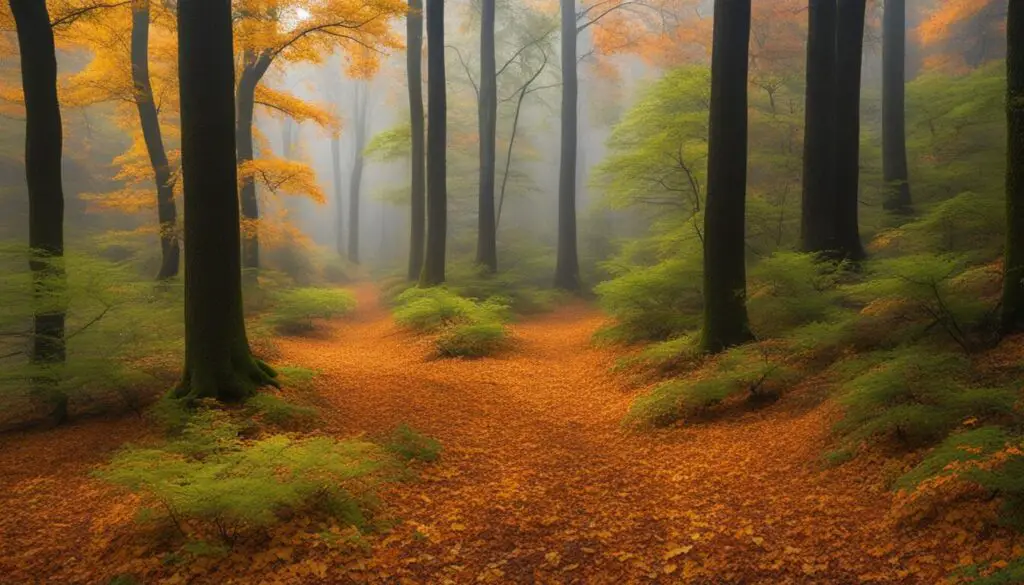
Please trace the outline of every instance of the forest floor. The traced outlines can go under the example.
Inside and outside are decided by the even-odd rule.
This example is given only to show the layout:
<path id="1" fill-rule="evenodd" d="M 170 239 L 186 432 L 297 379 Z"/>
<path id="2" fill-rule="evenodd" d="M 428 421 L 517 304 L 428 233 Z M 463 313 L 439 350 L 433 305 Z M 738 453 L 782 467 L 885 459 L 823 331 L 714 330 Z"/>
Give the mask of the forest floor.
<path id="1" fill-rule="evenodd" d="M 361 433 L 376 437 L 403 422 L 442 441 L 441 460 L 416 467 L 416 480 L 388 485 L 380 493 L 385 511 L 399 521 L 392 530 L 367 537 L 364 553 L 340 553 L 304 537 L 301 522 L 276 531 L 270 552 L 238 550 L 226 558 L 176 570 L 152 559 L 142 563 L 149 547 L 131 521 L 136 504 L 88 476 L 90 468 L 107 460 L 113 448 L 148 432 L 138 419 L 84 421 L 59 430 L 0 437 L 0 583 L 97 583 L 100 576 L 145 566 L 154 583 L 708 583 L 766 584 L 935 583 L 960 564 L 1007 558 L 1024 552 L 1021 542 L 998 530 L 979 530 L 972 513 L 948 514 L 917 528 L 897 525 L 890 519 L 892 466 L 868 458 L 827 470 L 821 465 L 836 409 L 812 383 L 768 407 L 667 431 L 642 433 L 623 430 L 620 421 L 637 389 L 611 371 L 619 351 L 592 346 L 590 339 L 604 317 L 581 302 L 515 324 L 516 347 L 501 356 L 478 360 L 431 360 L 428 342 L 398 329 L 370 285 L 356 289 L 360 307 L 353 316 L 329 324 L 321 336 L 279 340 L 284 360 L 322 372 L 314 381 L 323 416 L 322 431 L 344 438 Z"/>

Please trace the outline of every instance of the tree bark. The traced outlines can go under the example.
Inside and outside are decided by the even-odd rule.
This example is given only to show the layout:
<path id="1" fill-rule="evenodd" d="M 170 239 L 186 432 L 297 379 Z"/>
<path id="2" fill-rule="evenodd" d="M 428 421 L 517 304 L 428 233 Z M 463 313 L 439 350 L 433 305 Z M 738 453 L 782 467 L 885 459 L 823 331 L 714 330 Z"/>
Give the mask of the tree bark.
<path id="1" fill-rule="evenodd" d="M 154 174 L 157 194 L 157 206 L 161 247 L 161 264 L 156 279 L 167 279 L 178 275 L 180 260 L 180 247 L 177 234 L 177 211 L 174 196 L 174 181 L 162 137 L 158 114 L 152 89 L 149 72 L 149 42 L 150 8 L 149 0 L 136 0 L 133 6 L 133 14 L 131 38 L 131 55 L 132 73 L 136 104 L 144 140 Z"/>
<path id="2" fill-rule="evenodd" d="M 1024 330 L 1024 5 L 1015 1 L 1009 3 L 1007 21 L 1007 126 L 1008 142 L 1006 176 L 1006 212 L 1007 224 L 1004 257 L 1004 277 L 1002 297 L 1001 329 L 1005 334 Z"/>
<path id="3" fill-rule="evenodd" d="M 366 139 L 368 88 L 362 83 L 358 83 L 355 90 L 354 125 L 353 146 L 353 166 L 350 178 L 349 203 L 348 259 L 355 264 L 360 263 L 359 254 L 360 196 L 364 163 L 363 151 L 365 147 Z"/>
<path id="4" fill-rule="evenodd" d="M 904 213 L 910 211 L 912 201 L 908 174 L 905 121 L 906 47 L 906 0 L 886 0 L 883 16 L 883 91 L 882 107 L 883 159 L 883 178 L 885 185 L 885 194 L 883 206 L 886 210 Z"/>
<path id="5" fill-rule="evenodd" d="M 434 286 L 445 282 L 445 265 L 447 218 L 446 165 L 447 122 L 444 32 L 444 0 L 430 0 L 426 7 L 426 24 L 428 43 L 428 117 L 427 140 L 427 231 L 425 259 L 420 283 L 424 286 Z"/>
<path id="6" fill-rule="evenodd" d="M 836 0 L 809 0 L 806 81 L 806 92 L 801 233 L 801 250 L 813 253 L 827 253 L 835 250 L 835 227 L 833 219 L 835 212 L 835 107 L 836 21 L 837 9 Z"/>
<path id="7" fill-rule="evenodd" d="M 62 122 L 57 89 L 57 64 L 54 38 L 45 0 L 9 0 L 16 26 L 26 113 L 25 165 L 29 204 L 29 226 L 30 268 L 33 276 L 34 314 L 31 363 L 43 369 L 64 363 L 66 358 L 65 333 L 66 304 L 63 298 L 66 287 L 66 279 L 62 263 L 64 248 L 63 226 L 64 200 L 62 181 Z M 50 405 L 53 424 L 61 424 L 67 420 L 67 397 L 57 388 L 55 378 L 43 375 L 34 383 Z"/>
<path id="8" fill-rule="evenodd" d="M 478 114 L 480 144 L 479 155 L 478 239 L 477 244 L 476 262 L 492 273 L 497 271 L 495 195 L 496 161 L 497 85 L 495 54 L 495 24 L 496 0 L 483 0 L 482 5 L 480 48 L 481 61 Z"/>
<path id="9" fill-rule="evenodd" d="M 860 105 L 862 62 L 866 7 L 866 0 L 839 0 L 837 15 L 836 108 L 836 126 L 835 131 L 836 153 L 835 181 L 836 205 L 835 212 L 836 248 L 840 257 L 856 261 L 865 258 L 865 253 L 860 240 L 858 219 L 859 211 L 859 187 Z"/>
<path id="10" fill-rule="evenodd" d="M 185 225 L 184 251 L 185 263 L 185 357 L 183 377 L 174 395 L 190 401 L 202 398 L 214 398 L 224 401 L 239 401 L 251 396 L 259 385 L 275 384 L 273 370 L 252 356 L 246 334 L 242 303 L 238 184 L 237 179 L 232 23 L 231 0 L 178 0 L 178 35 Z"/>
<path id="11" fill-rule="evenodd" d="M 751 0 L 715 0 L 712 60 L 712 76 L 707 185 L 704 226 L 704 325 L 700 343 L 705 351 L 716 352 L 751 339 L 746 308 L 745 261 L 745 200 L 747 165 L 747 106 L 748 60 L 751 19 Z"/>
<path id="12" fill-rule="evenodd" d="M 332 167 L 333 189 L 335 204 L 335 227 L 336 229 L 335 238 L 336 251 L 340 257 L 345 257 L 344 216 L 344 208 L 342 180 L 340 137 L 338 134 L 331 137 L 331 147 Z"/>
<path id="13" fill-rule="evenodd" d="M 254 160 L 254 147 L 253 132 L 255 97 L 255 89 L 270 66 L 270 59 L 265 56 L 256 54 L 248 49 L 243 56 L 243 68 L 238 80 L 237 93 L 237 118 L 236 132 L 237 164 L 241 166 Z M 241 187 L 241 203 L 242 217 L 248 225 L 248 229 L 242 240 L 242 269 L 258 269 L 260 264 L 259 231 L 259 206 L 255 181 L 251 176 L 243 179 Z"/>
<path id="14" fill-rule="evenodd" d="M 581 287 L 578 262 L 576 208 L 576 181 L 578 113 L 577 29 L 575 0 L 561 0 L 561 49 L 562 85 L 561 122 L 561 142 L 558 205 L 558 236 L 556 266 L 554 284 L 556 288 L 578 293 Z"/>
<path id="15" fill-rule="evenodd" d="M 420 277 L 423 266 L 425 227 L 425 179 L 424 110 L 422 90 L 422 52 L 423 30 L 422 0 L 409 0 L 409 14 L 407 18 L 407 68 L 410 114 L 411 136 L 411 219 L 409 261 L 407 277 L 409 281 L 415 281 Z"/>

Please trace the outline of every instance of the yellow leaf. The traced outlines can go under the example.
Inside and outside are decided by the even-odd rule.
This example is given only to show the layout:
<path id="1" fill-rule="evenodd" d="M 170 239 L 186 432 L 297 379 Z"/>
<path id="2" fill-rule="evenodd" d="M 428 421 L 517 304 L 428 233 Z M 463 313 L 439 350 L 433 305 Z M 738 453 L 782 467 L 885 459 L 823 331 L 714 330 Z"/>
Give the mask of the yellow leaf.
<path id="1" fill-rule="evenodd" d="M 663 571 L 666 574 L 670 574 L 674 573 L 677 569 L 677 565 L 673 564 L 669 564 L 664 566 Z"/>
<path id="2" fill-rule="evenodd" d="M 671 549 L 663 555 L 663 560 L 667 561 L 680 555 L 688 553 L 693 548 L 692 544 Z"/>
<path id="3" fill-rule="evenodd" d="M 467 527 L 463 524 L 459 523 L 453 523 L 450 527 L 452 531 L 464 531 Z"/>

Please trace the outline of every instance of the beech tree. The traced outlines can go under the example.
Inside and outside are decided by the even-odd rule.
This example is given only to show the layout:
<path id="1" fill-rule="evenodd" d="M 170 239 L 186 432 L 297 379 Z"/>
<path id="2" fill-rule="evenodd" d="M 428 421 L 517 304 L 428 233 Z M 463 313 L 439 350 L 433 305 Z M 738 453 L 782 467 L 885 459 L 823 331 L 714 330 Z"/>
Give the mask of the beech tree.
<path id="1" fill-rule="evenodd" d="M 32 272 L 34 296 L 33 341 L 30 357 L 34 365 L 44 368 L 63 363 L 66 358 L 65 333 L 65 307 L 61 298 L 65 283 L 65 276 L 61 262 L 64 252 L 64 200 L 62 178 L 62 122 L 57 89 L 57 63 L 54 36 L 45 0 L 9 0 L 17 34 L 25 108 L 25 166 L 29 204 L 29 226 L 30 268 Z M 42 393 L 53 400 L 51 417 L 56 425 L 67 420 L 67 398 L 44 375 L 38 382 Z"/>
<path id="2" fill-rule="evenodd" d="M 577 20 L 575 0 L 561 0 L 561 57 L 562 79 L 560 166 L 558 194 L 558 240 L 554 284 L 558 288 L 570 291 L 578 291 L 580 286 L 577 244 L 576 199 L 575 191 L 577 163 L 576 158 L 578 121 Z"/>
<path id="3" fill-rule="evenodd" d="M 447 114 L 445 60 L 444 0 L 429 0 L 426 7 L 426 24 L 428 44 L 428 118 L 426 152 L 427 221 L 426 250 L 420 284 L 424 286 L 434 286 L 445 282 L 445 268 L 447 217 L 446 162 L 447 134 Z"/>
<path id="4" fill-rule="evenodd" d="M 365 82 L 358 81 L 353 90 L 353 114 L 351 123 L 353 130 L 353 158 L 349 189 L 349 222 L 347 256 L 350 262 L 359 264 L 360 205 L 360 196 L 364 163 L 364 151 L 367 140 L 368 108 L 369 90 Z"/>
<path id="5" fill-rule="evenodd" d="M 497 271 L 496 217 L 494 196 L 495 190 L 497 116 L 497 77 L 495 51 L 495 24 L 496 0 L 483 0 L 481 15 L 480 48 L 480 80 L 478 106 L 479 127 L 480 163 L 478 210 L 478 236 L 476 256 L 476 262 L 491 272 Z"/>
<path id="6" fill-rule="evenodd" d="M 178 0 L 178 27 L 182 162 L 184 170 L 185 350 L 184 373 L 174 395 L 188 400 L 214 398 L 224 401 L 241 401 L 254 394 L 257 387 L 275 383 L 273 370 L 253 357 L 247 338 L 242 308 L 239 207 L 235 139 L 234 65 L 231 0 Z"/>
<path id="7" fill-rule="evenodd" d="M 837 11 L 836 58 L 836 70 L 835 183 L 836 204 L 835 208 L 836 250 L 841 258 L 856 260 L 864 259 L 865 254 L 859 237 L 859 173 L 861 71 L 866 11 L 866 0 L 840 0 Z"/>
<path id="8" fill-rule="evenodd" d="M 808 25 L 803 172 L 803 183 L 801 229 L 801 248 L 808 252 L 821 252 L 833 250 L 835 246 L 835 228 L 833 219 L 835 212 L 835 108 L 836 19 L 837 9 L 836 0 L 808 0 Z"/>
<path id="9" fill-rule="evenodd" d="M 705 351 L 716 352 L 751 339 L 746 307 L 745 242 L 745 210 L 747 162 L 748 101 L 747 97 L 751 16 L 751 0 L 715 0 L 714 9 L 707 184 L 704 226 L 704 321 L 700 344 Z"/>
<path id="10" fill-rule="evenodd" d="M 883 15 L 882 141 L 883 178 L 885 186 L 884 208 L 891 211 L 906 212 L 910 210 L 911 198 L 907 164 L 905 99 L 906 41 L 906 0 L 886 0 Z"/>
<path id="11" fill-rule="evenodd" d="M 1006 28 L 1007 40 L 1007 90 L 1006 105 L 1008 142 L 1006 176 L 1006 241 L 1004 255 L 1004 270 L 1001 325 L 1004 332 L 1014 332 L 1024 329 L 1024 6 L 1019 2 L 1009 2 Z"/>
<path id="12" fill-rule="evenodd" d="M 422 0 L 409 0 L 409 10 L 407 18 L 407 69 L 411 135 L 411 219 L 409 259 L 407 277 L 410 282 L 420 278 L 423 266 L 425 229 L 426 225 L 425 177 L 424 110 L 422 90 L 422 59 L 423 21 Z"/>

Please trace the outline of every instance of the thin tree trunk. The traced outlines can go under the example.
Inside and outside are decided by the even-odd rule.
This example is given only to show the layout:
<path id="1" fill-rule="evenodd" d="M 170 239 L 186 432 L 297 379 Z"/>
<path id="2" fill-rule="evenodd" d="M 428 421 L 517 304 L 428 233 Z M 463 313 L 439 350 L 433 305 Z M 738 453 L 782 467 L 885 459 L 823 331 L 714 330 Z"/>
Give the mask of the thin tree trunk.
<path id="1" fill-rule="evenodd" d="M 860 105 L 863 44 L 865 24 L 866 0 L 839 0 L 837 13 L 836 116 L 835 138 L 836 148 L 835 192 L 836 196 L 835 220 L 836 232 L 836 248 L 840 257 L 856 261 L 865 258 L 865 253 L 860 240 L 858 219 L 859 211 L 859 187 Z"/>
<path id="2" fill-rule="evenodd" d="M 344 257 L 345 253 L 344 224 L 344 214 L 343 195 L 340 144 L 340 136 L 336 134 L 331 137 L 332 176 L 333 180 L 333 189 L 335 205 L 335 238 L 336 251 L 340 257 Z"/>
<path id="3" fill-rule="evenodd" d="M 423 267 L 425 228 L 425 179 L 424 110 L 422 90 L 422 52 L 423 30 L 422 0 L 409 0 L 410 11 L 407 20 L 407 68 L 410 114 L 411 136 L 411 220 L 409 260 L 407 278 L 411 282 L 419 279 Z"/>
<path id="4" fill-rule="evenodd" d="M 883 160 L 883 178 L 886 188 L 883 207 L 887 210 L 905 213 L 909 211 L 912 203 L 908 174 L 905 121 L 906 45 L 906 0 L 886 0 L 883 17 L 883 97 L 882 104 Z"/>
<path id="5" fill-rule="evenodd" d="M 251 51 L 246 51 L 243 60 L 243 68 L 238 81 L 236 101 L 237 117 L 236 133 L 237 163 L 240 167 L 254 160 L 254 147 L 253 132 L 255 97 L 255 90 L 270 64 L 270 60 L 264 56 L 258 55 Z M 259 206 L 255 181 L 251 176 L 243 179 L 241 187 L 241 202 L 242 218 L 248 227 L 242 240 L 242 269 L 258 269 L 260 265 L 259 233 Z"/>
<path id="6" fill-rule="evenodd" d="M 131 40 L 131 54 L 132 72 L 136 103 L 144 140 L 153 170 L 157 193 L 157 205 L 161 247 L 161 264 L 156 279 L 167 279 L 178 275 L 180 260 L 180 247 L 177 234 L 177 210 L 174 198 L 174 180 L 164 145 L 149 74 L 149 42 L 150 8 L 149 0 L 136 0 L 133 6 L 133 14 Z"/>
<path id="7" fill-rule="evenodd" d="M 835 248 L 835 226 L 833 221 L 835 204 L 835 107 L 836 19 L 837 9 L 836 0 L 809 0 L 806 82 L 805 133 L 804 143 L 801 236 L 801 249 L 806 252 L 821 253 L 832 252 Z"/>
<path id="8" fill-rule="evenodd" d="M 561 289 L 575 292 L 581 289 L 578 261 L 576 213 L 576 157 L 578 121 L 577 115 L 578 87 L 577 54 L 577 30 L 575 0 L 561 0 L 561 41 L 562 89 L 561 118 L 561 142 L 558 205 L 558 242 L 554 285 Z"/>
<path id="9" fill-rule="evenodd" d="M 426 7 L 428 47 L 428 117 L 427 140 L 427 218 L 428 224 L 425 259 L 420 285 L 433 286 L 445 282 L 445 265 L 447 218 L 446 169 L 446 137 L 447 121 L 444 34 L 444 0 L 430 0 Z"/>
<path id="10" fill-rule="evenodd" d="M 707 351 L 716 352 L 751 339 L 746 309 L 745 258 L 745 200 L 747 165 L 747 115 L 748 52 L 751 18 L 751 0 L 715 0 L 712 60 L 712 76 L 707 188 L 704 228 L 704 324 L 700 345 Z"/>
<path id="11" fill-rule="evenodd" d="M 353 152 L 353 167 L 350 179 L 349 204 L 348 259 L 357 265 L 360 261 L 359 257 L 360 197 L 364 160 L 363 152 L 365 148 L 366 137 L 368 88 L 360 82 L 356 87 L 355 94 Z"/>
<path id="12" fill-rule="evenodd" d="M 497 82 L 495 58 L 495 26 L 496 0 L 483 0 L 482 7 L 480 42 L 480 56 L 481 60 L 478 117 L 480 142 L 479 161 L 478 234 L 476 262 L 491 272 L 497 271 L 496 226 L 495 199 L 497 99 Z"/>
<path id="13" fill-rule="evenodd" d="M 57 66 L 55 44 L 45 0 L 11 0 L 10 4 L 17 32 L 26 115 L 25 165 L 29 203 L 29 246 L 35 305 L 31 362 L 42 369 L 64 364 L 66 357 L 65 334 L 66 307 L 63 297 L 67 284 L 62 262 L 64 247 L 63 227 L 64 203 L 62 180 L 62 123 L 57 90 Z M 49 404 L 54 425 L 67 420 L 67 397 L 59 389 L 53 376 L 43 375 L 34 383 Z"/>
<path id="14" fill-rule="evenodd" d="M 246 334 L 242 308 L 239 209 L 237 174 L 231 1 L 227 0 L 178 0 L 178 35 L 185 225 L 184 251 L 185 265 L 185 358 L 183 377 L 174 395 L 190 401 L 208 397 L 228 401 L 243 400 L 253 394 L 258 386 L 275 383 L 273 370 L 252 356 Z"/>
<path id="15" fill-rule="evenodd" d="M 1007 122 L 1008 145 L 1006 173 L 1006 212 L 1007 222 L 1002 300 L 1001 327 L 1004 333 L 1009 333 L 1024 330 L 1024 5 L 1017 1 L 1009 2 L 1007 22 Z"/>

